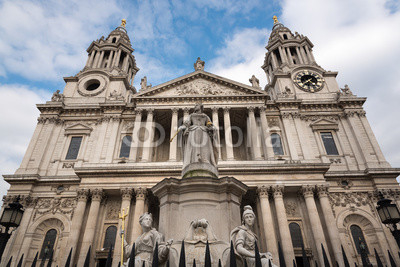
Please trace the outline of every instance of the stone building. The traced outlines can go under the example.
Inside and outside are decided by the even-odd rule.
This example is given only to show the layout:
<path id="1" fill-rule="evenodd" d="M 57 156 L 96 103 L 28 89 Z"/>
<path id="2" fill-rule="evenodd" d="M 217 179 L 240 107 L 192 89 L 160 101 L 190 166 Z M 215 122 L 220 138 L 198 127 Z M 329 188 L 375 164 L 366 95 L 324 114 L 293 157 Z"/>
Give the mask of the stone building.
<path id="1" fill-rule="evenodd" d="M 121 245 L 119 211 L 129 207 L 126 229 L 127 242 L 132 243 L 140 234 L 139 216 L 147 210 L 153 214 L 155 227 L 168 238 L 173 238 L 179 245 L 191 221 L 206 207 L 213 216 L 206 217 L 222 242 L 229 243 L 232 221 L 240 223 L 240 209 L 232 209 L 229 216 L 217 216 L 222 210 L 212 210 L 216 201 L 208 199 L 210 194 L 196 194 L 197 202 L 189 202 L 176 208 L 178 204 L 185 201 L 169 182 L 180 182 L 182 167 L 182 154 L 178 138 L 170 140 L 196 103 L 202 102 L 206 113 L 218 129 L 219 151 L 218 172 L 221 181 L 235 181 L 243 190 L 232 195 L 229 186 L 218 185 L 221 191 L 219 203 L 232 203 L 240 207 L 251 204 L 257 216 L 255 233 L 259 236 L 260 251 L 270 251 L 278 263 L 278 240 L 282 247 L 287 265 L 291 267 L 293 258 L 299 261 L 303 244 L 310 261 L 323 266 L 321 243 L 327 252 L 331 263 L 337 262 L 343 267 L 341 244 L 351 264 L 361 264 L 359 238 L 367 245 L 370 261 L 375 263 L 374 248 L 385 264 L 389 266 L 388 249 L 400 266 L 397 245 L 389 229 L 381 224 L 375 208 L 378 190 L 400 206 L 400 192 L 396 178 L 400 172 L 399 168 L 392 168 L 385 158 L 367 120 L 363 105 L 367 98 L 355 95 L 347 85 L 340 89 L 336 80 L 337 72 L 327 71 L 317 64 L 312 51 L 313 44 L 306 36 L 291 31 L 276 20 L 267 45 L 263 68 L 268 79 L 268 85 L 262 90 L 256 77 L 251 77 L 249 86 L 205 71 L 205 63 L 199 59 L 195 63 L 193 72 L 156 86 L 148 85 L 146 77 L 141 80 L 141 87 L 138 91 L 131 85 L 138 72 L 132 46 L 124 25 L 118 27 L 107 36 L 90 43 L 86 65 L 76 76 L 64 78 L 66 84 L 62 94 L 57 91 L 49 102 L 36 105 L 41 113 L 35 130 L 20 167 L 13 175 L 3 175 L 11 186 L 4 200 L 3 208 L 19 195 L 25 210 L 20 227 L 12 234 L 2 258 L 3 265 L 13 256 L 13 266 L 24 255 L 24 266 L 29 266 L 38 251 L 40 258 L 44 257 L 45 249 L 54 249 L 53 259 L 54 265 L 63 266 L 72 247 L 73 263 L 81 267 L 90 246 L 93 267 L 96 261 L 103 267 L 111 243 L 115 247 L 113 259 L 120 259 Z M 173 193 L 172 199 L 164 199 L 159 189 L 163 180 L 165 190 Z M 190 210 L 193 218 L 178 215 Z M 113 266 L 117 266 L 119 260 L 113 260 Z"/>

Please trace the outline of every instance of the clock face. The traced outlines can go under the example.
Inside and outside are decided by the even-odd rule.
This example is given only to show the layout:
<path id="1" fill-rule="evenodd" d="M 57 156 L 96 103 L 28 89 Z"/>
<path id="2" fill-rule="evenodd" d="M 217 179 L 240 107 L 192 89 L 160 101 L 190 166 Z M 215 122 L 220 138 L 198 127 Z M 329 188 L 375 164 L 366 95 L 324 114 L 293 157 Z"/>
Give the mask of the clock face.
<path id="1" fill-rule="evenodd" d="M 311 92 L 313 93 L 318 91 L 322 89 L 324 80 L 320 75 L 314 72 L 308 71 L 306 71 L 308 70 L 297 73 L 294 79 L 295 84 L 302 90 L 307 92 Z"/>

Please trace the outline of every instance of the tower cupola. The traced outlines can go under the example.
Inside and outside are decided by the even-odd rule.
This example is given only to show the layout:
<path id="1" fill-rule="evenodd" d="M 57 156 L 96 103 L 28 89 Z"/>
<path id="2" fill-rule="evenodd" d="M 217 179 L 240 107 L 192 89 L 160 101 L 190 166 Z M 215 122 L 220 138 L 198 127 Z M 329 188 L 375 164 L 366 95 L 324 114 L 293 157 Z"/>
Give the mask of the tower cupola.
<path id="1" fill-rule="evenodd" d="M 275 74 L 289 72 L 295 68 L 304 65 L 317 65 L 314 58 L 312 51 L 313 44 L 311 42 L 308 38 L 295 32 L 294 34 L 278 20 L 276 16 L 273 17 L 274 23 L 266 48 L 268 51 L 265 57 L 264 63 L 262 67 L 266 74 L 269 82 L 272 80 Z"/>
<path id="2" fill-rule="evenodd" d="M 130 85 L 132 84 L 135 76 L 139 69 L 136 65 L 136 61 L 133 54 L 134 50 L 132 47 L 126 28 L 126 21 L 124 18 L 120 26 L 119 26 L 109 34 L 107 38 L 102 37 L 95 41 L 93 41 L 87 50 L 88 54 L 88 59 L 85 67 L 83 71 L 96 70 L 101 70 L 106 72 L 111 76 L 126 76 Z"/>

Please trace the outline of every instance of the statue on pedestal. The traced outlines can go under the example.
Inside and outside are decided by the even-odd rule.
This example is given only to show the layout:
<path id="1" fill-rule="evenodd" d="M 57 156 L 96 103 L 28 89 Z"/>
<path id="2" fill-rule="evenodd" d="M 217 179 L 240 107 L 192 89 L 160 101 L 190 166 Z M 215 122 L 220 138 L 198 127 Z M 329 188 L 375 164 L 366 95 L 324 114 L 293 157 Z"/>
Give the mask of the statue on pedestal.
<path id="1" fill-rule="evenodd" d="M 195 106 L 194 111 L 183 123 L 183 125 L 178 128 L 178 132 L 182 132 L 181 141 L 183 160 L 182 175 L 183 177 L 190 172 L 199 176 L 209 176 L 216 177 L 218 176 L 217 167 L 218 152 L 217 145 L 217 130 L 212 123 L 210 119 L 203 111 L 203 105 L 199 103 Z"/>
<path id="2" fill-rule="evenodd" d="M 153 219 L 151 214 L 147 212 L 140 216 L 139 221 L 141 225 L 143 232 L 141 236 L 136 239 L 135 244 L 135 266 L 143 266 L 143 262 L 147 267 L 152 265 L 154 250 L 156 246 L 156 243 L 158 243 L 158 253 L 159 263 L 162 264 L 166 262 L 168 258 L 171 244 L 172 244 L 173 240 L 171 239 L 165 242 L 162 234 L 158 232 L 155 228 L 152 228 Z M 130 256 L 132 248 L 133 247 L 127 244 L 126 240 L 124 240 L 124 248 L 125 258 L 128 259 L 124 266 L 128 266 L 130 260 Z"/>
<path id="3" fill-rule="evenodd" d="M 246 260 L 248 267 L 255 267 L 255 242 L 258 241 L 258 237 L 252 230 L 255 220 L 255 215 L 253 211 L 251 206 L 247 205 L 244 208 L 242 219 L 242 225 L 235 228 L 231 233 L 231 239 L 233 243 L 235 252 L 237 254 L 244 260 Z M 276 267 L 272 262 L 272 254 L 269 252 L 265 253 L 260 253 L 261 261 L 262 266 L 268 267 L 271 260 L 271 266 Z"/>

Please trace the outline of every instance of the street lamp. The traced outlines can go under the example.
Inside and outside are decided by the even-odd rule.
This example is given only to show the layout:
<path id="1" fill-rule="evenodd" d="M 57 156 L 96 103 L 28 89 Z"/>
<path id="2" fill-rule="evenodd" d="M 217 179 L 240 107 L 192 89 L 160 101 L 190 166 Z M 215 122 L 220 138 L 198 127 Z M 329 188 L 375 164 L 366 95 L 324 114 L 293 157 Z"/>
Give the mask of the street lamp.
<path id="1" fill-rule="evenodd" d="M 396 205 L 397 204 L 391 204 L 392 200 L 384 198 L 382 193 L 380 192 L 379 191 L 380 200 L 378 200 L 376 210 L 377 208 L 378 213 L 383 224 L 388 225 L 400 249 L 400 230 L 397 229 L 397 223 L 400 222 L 400 213 Z"/>
<path id="2" fill-rule="evenodd" d="M 10 227 L 14 227 L 15 228 L 19 226 L 24 212 L 22 209 L 23 207 L 19 202 L 19 195 L 16 200 L 12 203 L 9 204 L 8 207 L 5 207 L 0 219 L 0 225 L 4 227 L 5 228 L 1 229 L 0 236 L 0 260 L 1 258 L 3 253 L 9 239 L 11 235 L 12 234 L 8 232 Z"/>

